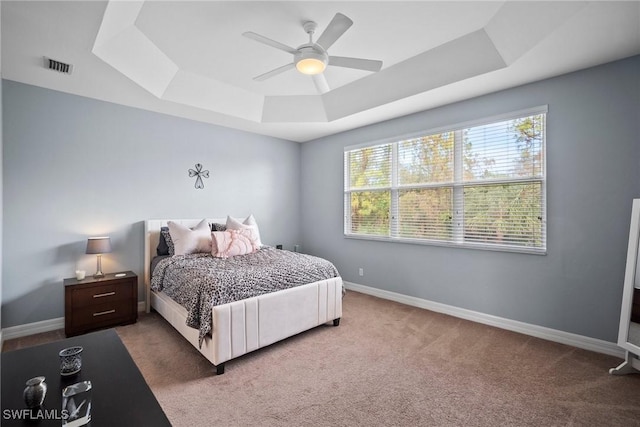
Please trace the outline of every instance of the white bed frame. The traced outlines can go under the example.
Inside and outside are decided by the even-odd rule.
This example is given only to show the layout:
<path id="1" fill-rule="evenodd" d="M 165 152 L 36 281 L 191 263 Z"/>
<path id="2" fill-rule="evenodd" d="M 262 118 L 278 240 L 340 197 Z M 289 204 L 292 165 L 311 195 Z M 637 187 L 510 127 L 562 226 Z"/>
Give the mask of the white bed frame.
<path id="1" fill-rule="evenodd" d="M 224 362 L 331 321 L 337 326 L 342 315 L 342 279 L 339 277 L 320 281 L 239 301 L 212 307 L 213 330 L 211 336 L 207 336 L 200 349 L 198 337 L 199 331 L 186 325 L 187 310 L 163 293 L 151 290 L 150 285 L 151 280 L 150 271 L 151 260 L 155 256 L 161 227 L 172 221 L 191 227 L 200 223 L 201 219 L 169 220 L 162 219 L 145 221 L 145 240 L 144 279 L 146 295 L 146 312 L 153 308 L 164 318 L 214 365 L 216 374 L 224 374 Z M 226 218 L 206 219 L 211 223 L 226 223 Z"/>

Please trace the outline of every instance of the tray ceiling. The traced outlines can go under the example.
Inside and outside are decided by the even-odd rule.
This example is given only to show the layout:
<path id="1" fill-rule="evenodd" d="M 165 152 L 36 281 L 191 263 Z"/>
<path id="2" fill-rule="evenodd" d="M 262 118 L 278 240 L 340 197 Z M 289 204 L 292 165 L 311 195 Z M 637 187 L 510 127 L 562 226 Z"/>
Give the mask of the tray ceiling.
<path id="1" fill-rule="evenodd" d="M 425 1 L 403 2 L 311 2 L 126 1 L 20 2 L 2 1 L 2 73 L 5 78 L 70 93 L 302 142 L 372 123 L 615 60 L 640 53 L 640 2 L 447 2 Z M 318 23 L 317 37 L 339 11 L 355 21 L 353 25 L 329 50 L 329 54 L 383 60 L 383 69 L 377 73 L 329 66 L 324 74 L 331 90 L 319 95 L 311 78 L 292 69 L 260 83 L 252 78 L 293 60 L 291 55 L 241 36 L 249 30 L 296 48 L 308 40 L 301 24 L 309 19 Z M 42 56 L 70 63 L 74 66 L 72 75 L 60 75 L 42 67 Z"/>

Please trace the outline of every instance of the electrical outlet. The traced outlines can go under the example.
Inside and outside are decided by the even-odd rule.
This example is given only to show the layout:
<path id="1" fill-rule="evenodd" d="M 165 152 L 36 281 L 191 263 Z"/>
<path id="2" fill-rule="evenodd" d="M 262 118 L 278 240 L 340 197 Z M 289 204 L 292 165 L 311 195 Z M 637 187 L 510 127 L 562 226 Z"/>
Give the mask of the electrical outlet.
<path id="1" fill-rule="evenodd" d="M 361 266 L 359 269 L 359 276 L 364 276 L 364 270 Z"/>

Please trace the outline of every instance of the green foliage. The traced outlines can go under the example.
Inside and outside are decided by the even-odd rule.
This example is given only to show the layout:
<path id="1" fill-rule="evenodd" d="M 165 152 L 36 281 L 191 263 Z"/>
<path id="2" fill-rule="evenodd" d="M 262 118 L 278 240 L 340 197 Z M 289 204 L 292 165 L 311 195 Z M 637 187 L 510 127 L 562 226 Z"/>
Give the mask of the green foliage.
<path id="1" fill-rule="evenodd" d="M 506 183 L 498 185 L 487 185 L 465 186 L 464 193 L 464 236 L 465 240 L 489 243 L 497 243 L 533 247 L 543 246 L 542 207 L 542 184 L 535 179 L 542 176 L 544 164 L 543 149 L 543 130 L 544 116 L 536 115 L 517 119 L 495 125 L 488 125 L 492 130 L 497 128 L 503 145 L 502 149 L 510 155 L 500 158 L 482 157 L 479 150 L 474 150 L 474 143 L 469 136 L 471 132 L 465 132 L 464 150 L 465 180 L 469 182 L 487 180 L 497 181 L 515 179 L 532 179 L 534 182 L 516 183 Z M 493 167 L 499 163 L 501 167 Z"/>
<path id="2" fill-rule="evenodd" d="M 464 188 L 464 207 L 465 219 L 464 236 L 465 240 L 488 243 L 502 243 L 512 245 L 532 247 L 540 247 L 542 243 L 542 219 L 540 206 L 542 193 L 541 183 L 530 183 L 471 186 Z"/>
<path id="3" fill-rule="evenodd" d="M 349 152 L 349 172 L 351 189 L 389 187 L 391 183 L 391 144 L 371 147 Z M 350 196 L 352 233 L 371 235 L 389 235 L 390 199 L 390 191 L 353 191 Z"/>
<path id="4" fill-rule="evenodd" d="M 399 191 L 399 236 L 409 238 L 419 238 L 439 240 L 451 240 L 452 198 L 452 187 L 440 187 L 438 188 L 415 189 Z"/>
<path id="5" fill-rule="evenodd" d="M 351 215 L 352 233 L 370 235 L 388 236 L 390 233 L 389 218 L 390 220 L 390 191 L 363 191 L 351 193 Z"/>
<path id="6" fill-rule="evenodd" d="M 398 156 L 399 184 L 420 184 L 444 182 L 449 182 L 453 181 L 454 132 L 445 133 L 432 135 L 399 142 L 398 147 Z"/>
<path id="7" fill-rule="evenodd" d="M 391 166 L 390 162 L 391 158 L 391 144 L 380 145 L 382 146 L 369 147 L 349 152 L 350 188 L 375 188 L 389 186 L 390 182 Z"/>

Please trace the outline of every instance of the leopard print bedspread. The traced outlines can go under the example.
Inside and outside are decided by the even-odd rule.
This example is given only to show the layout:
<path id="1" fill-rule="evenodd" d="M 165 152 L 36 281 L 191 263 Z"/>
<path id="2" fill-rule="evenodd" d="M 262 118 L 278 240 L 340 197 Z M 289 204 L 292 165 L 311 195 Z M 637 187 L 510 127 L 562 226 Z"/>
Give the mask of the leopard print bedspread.
<path id="1" fill-rule="evenodd" d="M 253 253 L 224 259 L 214 257 L 210 254 L 204 253 L 169 257 L 160 261 L 154 269 L 150 287 L 156 291 L 161 291 L 186 308 L 188 312 L 186 325 L 199 329 L 199 341 L 201 346 L 204 337 L 212 331 L 212 307 L 260 295 L 339 276 L 338 271 L 332 263 L 324 259 L 309 255 L 276 249 L 272 247 L 265 247 Z"/>

